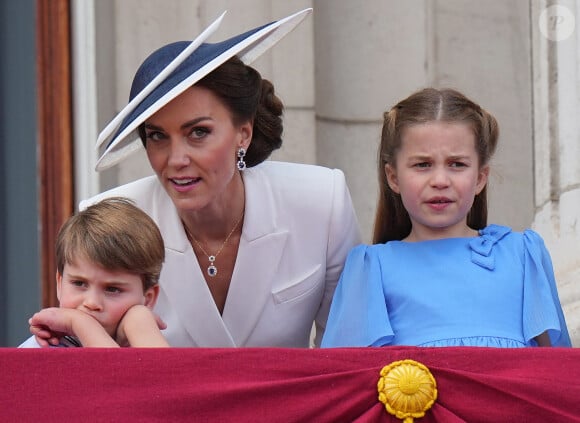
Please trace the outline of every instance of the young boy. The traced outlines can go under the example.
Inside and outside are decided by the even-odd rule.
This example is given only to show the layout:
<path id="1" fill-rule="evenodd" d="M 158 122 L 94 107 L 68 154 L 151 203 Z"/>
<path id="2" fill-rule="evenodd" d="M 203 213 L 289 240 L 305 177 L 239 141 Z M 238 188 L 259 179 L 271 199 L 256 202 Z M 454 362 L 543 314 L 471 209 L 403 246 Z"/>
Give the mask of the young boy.
<path id="1" fill-rule="evenodd" d="M 110 347 L 128 346 L 139 347 L 164 347 L 168 345 L 159 328 L 159 323 L 151 310 L 155 304 L 159 291 L 158 281 L 164 257 L 164 244 L 158 228 L 151 218 L 127 199 L 117 197 L 103 200 L 70 217 L 60 229 L 56 243 L 57 272 L 56 276 L 57 294 L 60 306 L 41 310 L 29 320 L 32 336 L 19 347 L 61 346 Z"/>

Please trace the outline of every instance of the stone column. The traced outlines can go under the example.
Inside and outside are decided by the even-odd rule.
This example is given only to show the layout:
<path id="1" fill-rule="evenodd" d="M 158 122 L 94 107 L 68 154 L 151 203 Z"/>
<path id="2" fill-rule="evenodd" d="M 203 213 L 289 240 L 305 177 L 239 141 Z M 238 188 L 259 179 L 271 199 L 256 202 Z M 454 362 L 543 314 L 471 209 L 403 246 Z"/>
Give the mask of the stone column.
<path id="1" fill-rule="evenodd" d="M 579 67 L 579 34 L 573 19 L 580 11 L 576 1 L 532 1 L 533 81 L 534 106 L 535 190 L 535 212 L 534 226 L 543 236 L 552 256 L 560 297 L 566 317 L 570 334 L 575 345 L 580 344 L 580 255 L 577 250 L 580 243 L 579 211 L 580 207 L 580 136 L 578 130 L 578 118 L 580 114 Z"/>
<path id="2" fill-rule="evenodd" d="M 370 242 L 377 194 L 376 152 L 380 138 L 382 113 L 398 101 L 424 86 L 449 87 L 458 89 L 491 111 L 498 118 L 502 134 L 490 181 L 490 220 L 522 229 L 530 225 L 533 218 L 533 185 L 528 183 L 516 184 L 512 181 L 531 181 L 533 173 L 531 132 L 532 128 L 529 23 L 529 4 L 520 2 L 488 1 L 484 9 L 480 2 L 460 0 L 430 1 L 366 1 L 363 8 L 360 2 L 329 0 L 315 2 L 316 97 L 318 162 L 345 170 L 365 238 Z"/>
<path id="3" fill-rule="evenodd" d="M 431 3 L 433 17 L 431 55 L 429 64 L 431 83 L 438 87 L 451 87 L 459 90 L 493 114 L 499 122 L 500 134 L 498 148 L 491 164 L 491 172 L 488 184 L 489 196 L 489 222 L 507 225 L 519 230 L 529 227 L 533 218 L 533 164 L 530 37 L 529 6 L 528 2 L 489 0 L 484 3 L 473 0 L 437 0 Z"/>
<path id="4" fill-rule="evenodd" d="M 382 114 L 397 101 L 425 84 L 427 80 L 427 29 L 428 25 L 425 1 L 417 0 L 403 2 L 378 0 L 355 2 L 347 0 L 317 0 L 314 4 L 314 29 L 316 68 L 316 104 L 317 160 L 320 164 L 341 169 L 345 172 L 364 237 L 370 243 L 378 189 L 376 158 L 382 122 Z"/>

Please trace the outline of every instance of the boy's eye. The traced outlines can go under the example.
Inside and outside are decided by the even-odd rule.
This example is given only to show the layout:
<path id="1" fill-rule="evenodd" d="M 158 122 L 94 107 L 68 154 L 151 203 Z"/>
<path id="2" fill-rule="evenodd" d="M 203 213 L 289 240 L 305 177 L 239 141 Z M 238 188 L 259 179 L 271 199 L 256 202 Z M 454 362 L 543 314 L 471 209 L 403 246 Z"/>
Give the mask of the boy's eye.
<path id="1" fill-rule="evenodd" d="M 106 288 L 106 291 L 110 293 L 117 293 L 122 292 L 120 288 L 114 286 L 110 286 Z"/>
<path id="2" fill-rule="evenodd" d="M 86 286 L 86 282 L 85 281 L 77 280 L 72 280 L 71 283 L 74 286 L 78 287 L 82 287 Z"/>

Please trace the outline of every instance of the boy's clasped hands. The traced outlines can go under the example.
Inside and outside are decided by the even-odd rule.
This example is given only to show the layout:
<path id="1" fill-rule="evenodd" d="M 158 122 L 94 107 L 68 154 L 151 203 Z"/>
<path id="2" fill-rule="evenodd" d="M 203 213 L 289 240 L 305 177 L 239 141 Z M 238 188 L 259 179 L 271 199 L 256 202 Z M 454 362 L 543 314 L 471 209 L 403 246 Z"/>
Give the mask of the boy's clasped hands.
<path id="1" fill-rule="evenodd" d="M 114 336 L 110 336 L 96 318 L 85 312 L 75 309 L 52 307 L 43 309 L 36 313 L 29 319 L 30 331 L 35 337 L 41 347 L 57 346 L 65 340 L 78 340 L 79 344 L 86 347 L 114 347 L 145 346 L 158 347 L 167 346 L 163 338 L 157 338 L 158 343 L 152 343 L 150 334 L 155 333 L 157 328 L 162 330 L 166 328 L 166 324 L 146 306 L 138 304 L 130 307 L 123 316 L 118 325 Z"/>

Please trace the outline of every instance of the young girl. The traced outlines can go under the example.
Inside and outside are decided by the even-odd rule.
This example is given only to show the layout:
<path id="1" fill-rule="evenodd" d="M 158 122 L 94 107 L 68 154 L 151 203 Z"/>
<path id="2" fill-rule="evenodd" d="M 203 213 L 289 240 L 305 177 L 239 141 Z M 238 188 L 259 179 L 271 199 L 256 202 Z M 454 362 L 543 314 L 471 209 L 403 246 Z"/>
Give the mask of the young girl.
<path id="1" fill-rule="evenodd" d="M 428 89 L 415 93 L 385 113 L 379 157 L 380 196 L 375 220 L 374 245 L 355 247 L 349 254 L 334 297 L 322 347 L 404 345 L 427 346 L 475 346 L 494 347 L 571 346 L 555 283 L 550 256 L 540 236 L 530 229 L 518 234 L 506 226 L 487 225 L 487 198 L 486 187 L 489 171 L 489 161 L 496 147 L 499 128 L 494 117 L 457 91 Z"/>

